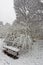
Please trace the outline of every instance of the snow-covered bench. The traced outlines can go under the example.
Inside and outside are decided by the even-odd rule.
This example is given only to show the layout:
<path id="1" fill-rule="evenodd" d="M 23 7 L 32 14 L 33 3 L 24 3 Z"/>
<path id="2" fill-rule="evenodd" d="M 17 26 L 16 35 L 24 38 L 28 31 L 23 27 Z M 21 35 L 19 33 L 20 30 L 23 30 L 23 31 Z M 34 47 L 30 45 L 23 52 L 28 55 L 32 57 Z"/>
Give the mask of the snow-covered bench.
<path id="1" fill-rule="evenodd" d="M 20 50 L 21 49 L 16 48 L 18 47 L 6 46 L 7 45 L 3 46 L 4 49 L 3 50 L 12 55 L 17 56 Z"/>

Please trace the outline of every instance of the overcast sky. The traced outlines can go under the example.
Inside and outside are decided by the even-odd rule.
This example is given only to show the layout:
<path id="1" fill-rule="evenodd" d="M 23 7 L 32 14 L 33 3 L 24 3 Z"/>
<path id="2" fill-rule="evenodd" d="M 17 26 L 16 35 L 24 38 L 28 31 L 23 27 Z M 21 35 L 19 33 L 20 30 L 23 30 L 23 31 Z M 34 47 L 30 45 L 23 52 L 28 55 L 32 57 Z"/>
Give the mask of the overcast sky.
<path id="1" fill-rule="evenodd" d="M 13 6 L 14 8 L 13 1 L 14 0 L 0 0 L 0 21 L 3 21 L 4 24 L 8 22 L 11 24 L 12 24 L 12 23 L 15 19 L 16 17 L 15 12 Z"/>

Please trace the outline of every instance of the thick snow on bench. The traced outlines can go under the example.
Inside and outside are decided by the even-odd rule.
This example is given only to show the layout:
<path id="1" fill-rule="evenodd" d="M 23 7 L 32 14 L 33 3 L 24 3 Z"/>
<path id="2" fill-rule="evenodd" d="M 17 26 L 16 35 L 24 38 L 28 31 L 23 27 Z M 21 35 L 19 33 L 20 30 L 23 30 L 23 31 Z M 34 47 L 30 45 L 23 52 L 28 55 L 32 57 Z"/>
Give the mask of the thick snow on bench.
<path id="1" fill-rule="evenodd" d="M 9 49 L 13 51 L 18 52 L 21 50 L 16 47 L 8 46 L 4 46 L 4 48 Z"/>

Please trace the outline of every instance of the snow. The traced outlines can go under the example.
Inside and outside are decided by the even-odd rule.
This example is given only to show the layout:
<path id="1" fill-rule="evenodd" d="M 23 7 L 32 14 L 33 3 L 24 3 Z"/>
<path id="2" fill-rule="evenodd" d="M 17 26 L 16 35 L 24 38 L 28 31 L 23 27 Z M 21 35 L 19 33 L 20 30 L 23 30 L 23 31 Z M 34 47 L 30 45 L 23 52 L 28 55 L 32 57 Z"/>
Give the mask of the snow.
<path id="1" fill-rule="evenodd" d="M 4 48 L 9 49 L 13 51 L 19 52 L 21 50 L 16 47 L 8 46 L 4 46 Z"/>
<path id="2" fill-rule="evenodd" d="M 43 40 L 42 40 L 35 42 L 33 46 L 32 45 L 32 50 L 27 53 L 23 55 L 20 55 L 18 59 L 14 59 L 10 57 L 3 53 L 3 50 L 2 52 L 4 43 L 1 39 L 0 41 L 0 65 L 43 65 Z"/>

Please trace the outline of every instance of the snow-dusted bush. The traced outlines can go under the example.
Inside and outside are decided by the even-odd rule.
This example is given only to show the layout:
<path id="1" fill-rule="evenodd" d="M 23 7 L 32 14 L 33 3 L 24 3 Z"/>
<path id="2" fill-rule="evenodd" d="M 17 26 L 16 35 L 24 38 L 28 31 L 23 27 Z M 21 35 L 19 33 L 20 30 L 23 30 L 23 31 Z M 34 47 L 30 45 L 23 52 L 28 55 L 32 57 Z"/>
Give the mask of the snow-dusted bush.
<path id="1" fill-rule="evenodd" d="M 11 46 L 19 48 L 21 50 L 20 53 L 23 52 L 29 51 L 30 48 L 31 50 L 33 41 L 30 35 L 27 35 L 26 30 L 25 33 L 21 32 L 21 28 L 19 31 L 17 29 L 16 32 L 8 33 L 4 41 L 8 44 L 7 45 L 11 45 Z M 23 30 L 22 29 L 22 31 L 23 31 Z M 10 44 L 10 43 L 11 43 L 12 44 Z"/>

